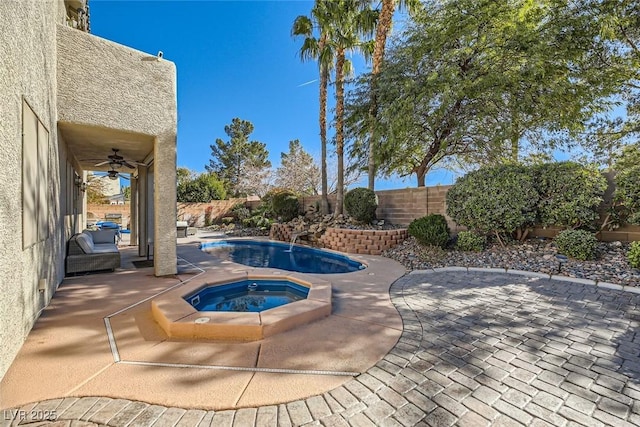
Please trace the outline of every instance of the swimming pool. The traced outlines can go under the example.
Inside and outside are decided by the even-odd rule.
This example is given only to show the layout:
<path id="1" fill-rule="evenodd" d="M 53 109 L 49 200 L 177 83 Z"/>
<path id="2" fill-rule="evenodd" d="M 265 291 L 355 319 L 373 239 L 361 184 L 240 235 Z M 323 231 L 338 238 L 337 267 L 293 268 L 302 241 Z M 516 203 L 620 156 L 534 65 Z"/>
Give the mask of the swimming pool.
<path id="1" fill-rule="evenodd" d="M 289 244 L 270 241 L 244 240 L 230 240 L 228 241 L 207 242 L 201 244 L 201 249 L 234 262 L 254 267 L 274 268 L 304 273 L 323 274 L 352 272 L 364 269 L 365 265 L 346 256 L 318 249 L 294 245 L 290 248 Z"/>
<path id="2" fill-rule="evenodd" d="M 257 280 L 244 280 L 226 284 L 206 287 L 195 294 L 185 297 L 186 301 L 199 311 L 260 312 L 301 300 L 306 299 L 310 288 L 285 280 Z"/>

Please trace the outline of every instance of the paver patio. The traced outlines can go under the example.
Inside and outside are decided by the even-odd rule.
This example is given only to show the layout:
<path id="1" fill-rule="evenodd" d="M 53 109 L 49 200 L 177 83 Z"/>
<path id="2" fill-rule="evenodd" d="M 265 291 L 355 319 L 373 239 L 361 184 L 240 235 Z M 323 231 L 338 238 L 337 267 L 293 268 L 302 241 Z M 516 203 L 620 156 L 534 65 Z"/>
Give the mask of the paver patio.
<path id="1" fill-rule="evenodd" d="M 471 426 L 494 425 L 594 425 L 630 426 L 640 424 L 640 334 L 636 333 L 640 320 L 640 294 L 598 288 L 585 284 L 492 272 L 447 271 L 411 274 L 402 277 L 391 287 L 392 300 L 402 317 L 405 326 L 400 340 L 386 356 L 366 372 L 327 393 L 284 404 L 222 411 L 183 410 L 130 401 L 96 397 L 56 399 L 22 407 L 24 414 L 55 409 L 59 425 L 75 425 L 72 420 L 102 425 L 133 426 L 314 425 L 392 425 Z M 4 420 L 3 425 L 16 425 L 17 421 Z"/>

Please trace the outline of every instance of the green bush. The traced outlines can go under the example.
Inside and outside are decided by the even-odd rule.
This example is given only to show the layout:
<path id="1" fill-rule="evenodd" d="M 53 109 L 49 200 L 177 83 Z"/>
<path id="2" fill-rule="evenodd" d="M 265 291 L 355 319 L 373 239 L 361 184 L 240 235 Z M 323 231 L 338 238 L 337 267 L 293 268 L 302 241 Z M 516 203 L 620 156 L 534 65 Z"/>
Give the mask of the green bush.
<path id="1" fill-rule="evenodd" d="M 449 233 L 450 231 L 444 216 L 437 214 L 431 214 L 426 216 L 413 220 L 408 227 L 408 233 L 422 244 L 430 246 L 441 247 L 445 246 L 449 238 Z"/>
<path id="2" fill-rule="evenodd" d="M 616 189 L 614 195 L 614 204 L 618 206 L 620 211 L 621 217 L 624 222 L 631 224 L 640 225 L 640 178 L 640 164 L 618 172 L 615 177 Z"/>
<path id="3" fill-rule="evenodd" d="M 369 189 L 360 187 L 351 190 L 344 195 L 344 206 L 348 214 L 355 219 L 359 221 L 368 223 L 375 219 L 375 212 L 377 208 L 377 202 L 375 192 Z"/>
<path id="4" fill-rule="evenodd" d="M 595 166 L 583 166 L 574 162 L 567 161 L 541 164 L 533 167 L 534 185 L 539 195 L 540 199 L 538 206 L 538 219 L 540 224 L 544 226 L 557 226 L 565 228 L 595 227 L 595 222 L 599 219 L 598 208 L 602 202 L 604 193 L 607 187 L 607 180 Z"/>
<path id="5" fill-rule="evenodd" d="M 640 241 L 635 241 L 631 243 L 629 250 L 627 254 L 627 258 L 631 267 L 640 269 Z"/>
<path id="6" fill-rule="evenodd" d="M 539 198 L 528 168 L 517 165 L 503 165 L 492 167 L 485 167 L 457 179 L 455 183 L 448 191 L 446 196 L 447 206 L 447 213 L 457 224 L 465 226 L 484 234 L 495 234 L 502 244 L 502 236 L 516 232 L 518 238 L 522 239 L 527 234 L 523 231 L 535 222 L 537 205 Z"/>
<path id="7" fill-rule="evenodd" d="M 299 203 L 297 195 L 295 193 L 285 190 L 274 194 L 271 200 L 272 208 L 275 216 L 280 218 L 284 222 L 289 221 L 298 216 L 299 212 Z"/>
<path id="8" fill-rule="evenodd" d="M 177 185 L 176 192 L 177 201 L 181 202 L 204 203 L 208 203 L 212 200 L 221 200 L 226 197 L 226 193 L 223 182 L 214 174 L 205 172 L 196 176 L 194 179 L 184 179 Z"/>
<path id="9" fill-rule="evenodd" d="M 236 219 L 242 222 L 243 221 L 251 217 L 251 211 L 246 207 L 244 203 L 239 203 L 232 207 L 230 211 Z"/>
<path id="10" fill-rule="evenodd" d="M 555 239 L 555 243 L 560 253 L 579 260 L 592 260 L 595 256 L 595 251 L 597 244 L 597 240 L 594 234 L 583 230 L 564 230 L 557 235 Z"/>
<path id="11" fill-rule="evenodd" d="M 271 220 L 261 215 L 255 215 L 242 221 L 243 226 L 248 227 L 264 228 L 269 229 L 271 226 Z"/>
<path id="12" fill-rule="evenodd" d="M 486 237 L 478 234 L 472 231 L 462 231 L 458 233 L 456 245 L 459 250 L 466 251 L 474 251 L 479 252 L 483 250 L 485 246 L 486 242 Z"/>

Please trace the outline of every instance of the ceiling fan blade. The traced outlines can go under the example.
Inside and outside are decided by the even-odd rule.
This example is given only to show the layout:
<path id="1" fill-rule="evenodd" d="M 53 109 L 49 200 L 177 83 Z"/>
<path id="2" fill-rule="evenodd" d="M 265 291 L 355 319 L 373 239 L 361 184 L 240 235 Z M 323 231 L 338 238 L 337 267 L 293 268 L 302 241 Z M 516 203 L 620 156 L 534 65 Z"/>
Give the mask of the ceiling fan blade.
<path id="1" fill-rule="evenodd" d="M 134 166 L 125 160 L 122 160 L 121 163 L 125 166 L 131 169 L 135 169 L 135 166 Z"/>
<path id="2" fill-rule="evenodd" d="M 110 160 L 106 160 L 108 161 L 104 161 L 96 164 L 93 166 L 100 166 L 110 163 Z"/>
<path id="3" fill-rule="evenodd" d="M 126 180 L 130 180 L 130 178 L 125 176 L 121 174 L 119 174 L 119 177 L 124 179 Z"/>

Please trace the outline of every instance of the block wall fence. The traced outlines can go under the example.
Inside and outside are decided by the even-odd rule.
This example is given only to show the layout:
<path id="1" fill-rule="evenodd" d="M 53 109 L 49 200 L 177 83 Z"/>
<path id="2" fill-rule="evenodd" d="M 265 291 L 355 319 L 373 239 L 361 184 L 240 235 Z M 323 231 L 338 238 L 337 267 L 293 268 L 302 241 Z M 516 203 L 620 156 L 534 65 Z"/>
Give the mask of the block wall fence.
<path id="1" fill-rule="evenodd" d="M 407 225 L 414 219 L 430 214 L 440 214 L 444 215 L 452 232 L 456 233 L 466 228 L 457 225 L 446 214 L 446 194 L 451 185 L 376 191 L 379 205 L 376 212 L 377 218 L 398 225 Z M 260 205 L 260 201 L 248 201 L 242 197 L 236 199 L 213 201 L 209 203 L 178 203 L 178 220 L 187 221 L 190 226 L 203 226 L 207 209 L 211 209 L 211 217 L 213 221 L 217 221 L 224 217 L 229 216 L 231 208 L 239 203 L 244 203 L 252 209 Z M 88 204 L 88 219 L 105 219 L 106 214 L 121 213 L 123 225 L 128 225 L 130 212 L 128 204 L 122 205 L 100 205 Z M 627 225 L 612 231 L 602 231 L 599 236 L 602 241 L 640 241 L 640 226 L 633 226 Z M 320 196 L 309 196 L 300 198 L 301 213 L 317 209 L 320 202 Z M 561 229 L 551 227 L 547 228 L 536 227 L 532 231 L 531 236 L 554 237 Z M 330 212 L 335 205 L 335 195 L 329 195 Z M 605 194 L 605 199 L 609 199 L 613 191 L 610 187 Z M 606 205 L 599 209 L 604 220 Z"/>

